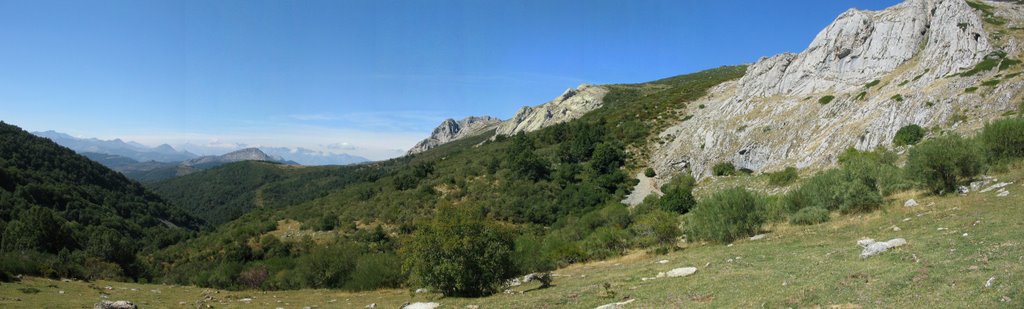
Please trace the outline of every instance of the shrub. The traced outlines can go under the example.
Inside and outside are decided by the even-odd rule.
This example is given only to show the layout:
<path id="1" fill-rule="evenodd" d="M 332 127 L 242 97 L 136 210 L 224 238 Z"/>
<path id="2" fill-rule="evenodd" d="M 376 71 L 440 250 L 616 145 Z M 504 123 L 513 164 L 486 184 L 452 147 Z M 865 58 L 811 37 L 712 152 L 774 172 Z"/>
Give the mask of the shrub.
<path id="1" fill-rule="evenodd" d="M 899 129 L 894 137 L 893 142 L 895 146 L 914 145 L 918 143 L 924 136 L 926 132 L 923 128 L 916 124 L 912 124 L 903 127 Z"/>
<path id="2" fill-rule="evenodd" d="M 402 260 L 396 255 L 392 253 L 370 253 L 364 255 L 359 258 L 354 269 L 344 287 L 349 290 L 360 291 L 372 290 L 384 288 L 399 288 L 406 278 L 405 274 L 402 270 Z"/>
<path id="3" fill-rule="evenodd" d="M 762 198 L 742 188 L 738 187 L 717 192 L 707 199 L 700 202 L 689 219 L 690 235 L 697 239 L 721 242 L 730 242 L 738 238 L 752 235 L 760 229 L 763 221 L 759 214 L 760 205 L 763 203 Z"/>
<path id="4" fill-rule="evenodd" d="M 714 165 L 712 169 L 715 176 L 721 176 L 734 175 L 736 171 L 735 166 L 730 162 L 722 162 Z"/>
<path id="5" fill-rule="evenodd" d="M 798 170 L 794 167 L 786 167 L 783 171 L 768 173 L 768 181 L 770 185 L 777 186 L 784 186 L 792 183 L 798 179 Z"/>
<path id="6" fill-rule="evenodd" d="M 790 221 L 791 224 L 804 225 L 811 225 L 826 222 L 829 220 L 829 210 L 819 207 L 809 207 L 802 209 L 791 216 Z"/>
<path id="7" fill-rule="evenodd" d="M 982 169 L 982 155 L 975 143 L 956 135 L 948 135 L 921 143 L 910 151 L 906 168 L 909 176 L 934 193 L 938 194 L 954 192 L 961 180 L 977 175 Z"/>
<path id="8" fill-rule="evenodd" d="M 893 96 L 892 95 L 891 99 L 897 102 L 902 102 L 904 99 L 902 95 L 901 94 L 897 94 Z"/>
<path id="9" fill-rule="evenodd" d="M 964 92 L 967 93 L 972 93 L 978 90 L 978 87 L 976 87 L 972 86 L 972 87 L 965 88 Z"/>
<path id="10" fill-rule="evenodd" d="M 790 192 L 783 198 L 783 202 L 788 210 L 793 213 L 805 208 L 814 207 L 829 209 L 837 209 L 842 203 L 842 189 L 846 182 L 842 171 L 837 169 L 820 172 L 808 179 L 798 188 Z"/>
<path id="11" fill-rule="evenodd" d="M 598 260 L 621 255 L 627 249 L 629 244 L 628 239 L 630 238 L 627 231 L 617 227 L 607 226 L 603 226 L 598 228 L 588 235 L 582 242 L 582 247 L 586 250 L 588 259 L 594 260 Z"/>
<path id="12" fill-rule="evenodd" d="M 1008 118 L 994 121 L 986 125 L 978 136 L 978 138 L 988 157 L 992 161 L 998 161 L 1008 159 L 1024 157 L 1024 119 L 1018 118 Z"/>
<path id="13" fill-rule="evenodd" d="M 247 288 L 254 289 L 260 288 L 267 279 L 269 275 L 267 267 L 262 265 L 258 265 L 240 273 L 238 276 L 238 283 Z"/>
<path id="14" fill-rule="evenodd" d="M 644 173 L 645 177 L 649 177 L 648 178 L 657 176 L 653 168 L 649 167 L 645 169 Z"/>
<path id="15" fill-rule="evenodd" d="M 673 246 L 681 233 L 679 226 L 679 221 L 676 215 L 671 213 L 659 210 L 654 210 L 638 217 L 630 227 L 630 229 L 635 236 L 634 240 L 637 245 L 643 247 L 649 247 L 653 246 L 666 247 Z"/>
<path id="16" fill-rule="evenodd" d="M 665 211 L 672 212 L 680 214 L 684 214 L 688 212 L 697 204 L 692 193 L 693 187 L 695 183 L 695 179 L 691 176 L 687 174 L 683 174 L 676 177 L 669 183 L 660 188 L 664 194 L 658 202 L 659 208 Z"/>
<path id="17" fill-rule="evenodd" d="M 484 218 L 483 213 L 479 208 L 456 208 L 452 206 L 443 206 L 430 223 L 421 227 L 408 246 L 406 266 L 426 284 L 437 289 L 446 296 L 477 297 L 493 294 L 506 281 L 515 276 L 515 265 L 512 259 L 514 244 L 512 234 L 496 222 Z"/>
<path id="18" fill-rule="evenodd" d="M 820 98 L 819 97 L 818 103 L 824 105 L 828 104 L 833 101 L 835 97 L 832 95 L 827 95 Z"/>
<path id="19" fill-rule="evenodd" d="M 873 80 L 865 85 L 865 88 L 870 88 L 877 85 L 882 81 L 879 80 Z"/>
<path id="20" fill-rule="evenodd" d="M 839 209 L 842 213 L 847 214 L 851 213 L 872 211 L 880 206 L 883 201 L 882 197 L 876 189 L 870 187 L 863 182 L 859 181 L 853 181 L 844 186 L 845 191 Z"/>

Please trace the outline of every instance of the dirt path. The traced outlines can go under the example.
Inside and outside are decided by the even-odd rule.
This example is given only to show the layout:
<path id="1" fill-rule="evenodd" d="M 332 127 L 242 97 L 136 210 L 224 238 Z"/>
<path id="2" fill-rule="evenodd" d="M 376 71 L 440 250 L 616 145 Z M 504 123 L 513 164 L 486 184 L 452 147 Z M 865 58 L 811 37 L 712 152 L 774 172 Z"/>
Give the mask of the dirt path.
<path id="1" fill-rule="evenodd" d="M 663 195 L 657 187 L 654 178 L 645 176 L 643 172 L 639 172 L 636 176 L 639 182 L 632 191 L 622 202 L 623 203 L 631 207 L 640 204 L 646 197 L 652 193 L 655 193 L 659 195 Z"/>

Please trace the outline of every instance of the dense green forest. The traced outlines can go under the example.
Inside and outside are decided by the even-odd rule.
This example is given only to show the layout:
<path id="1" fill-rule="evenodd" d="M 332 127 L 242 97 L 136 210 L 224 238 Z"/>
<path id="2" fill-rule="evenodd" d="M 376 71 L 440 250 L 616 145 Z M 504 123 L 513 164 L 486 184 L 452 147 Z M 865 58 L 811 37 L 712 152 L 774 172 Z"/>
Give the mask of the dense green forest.
<path id="1" fill-rule="evenodd" d="M 47 139 L 35 136 L 15 126 L 0 122 L 0 229 L 2 236 L 0 243 L 0 275 L 23 274 L 84 278 L 149 278 L 148 267 L 138 259 L 138 255 L 153 252 L 187 238 L 203 225 L 202 221 L 169 204 L 140 185 L 109 169 Z"/>

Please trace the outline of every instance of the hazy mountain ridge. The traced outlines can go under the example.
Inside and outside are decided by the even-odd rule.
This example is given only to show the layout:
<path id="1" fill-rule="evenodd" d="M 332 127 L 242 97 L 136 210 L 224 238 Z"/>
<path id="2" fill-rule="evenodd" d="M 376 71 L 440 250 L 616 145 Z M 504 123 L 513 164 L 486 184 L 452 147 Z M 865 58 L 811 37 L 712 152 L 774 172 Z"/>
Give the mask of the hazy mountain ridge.
<path id="1" fill-rule="evenodd" d="M 48 138 L 61 145 L 70 148 L 79 153 L 84 153 L 88 152 L 95 153 L 111 154 L 120 156 L 141 162 L 149 161 L 168 162 L 175 162 L 187 160 L 198 157 L 198 155 L 185 151 L 179 151 L 167 144 L 163 144 L 152 148 L 133 142 L 125 142 L 120 139 L 108 140 L 102 140 L 95 138 L 79 138 L 66 134 L 50 130 L 43 132 L 31 132 L 32 134 L 43 137 Z"/>

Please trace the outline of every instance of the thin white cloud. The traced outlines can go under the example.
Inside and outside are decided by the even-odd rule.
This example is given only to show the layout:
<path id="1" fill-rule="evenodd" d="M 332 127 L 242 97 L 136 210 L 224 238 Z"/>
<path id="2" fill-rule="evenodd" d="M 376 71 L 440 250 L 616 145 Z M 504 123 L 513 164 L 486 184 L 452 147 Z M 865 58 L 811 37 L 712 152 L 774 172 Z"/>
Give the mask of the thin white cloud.
<path id="1" fill-rule="evenodd" d="M 402 132 L 419 131 L 431 128 L 447 118 L 443 113 L 435 111 L 395 111 L 391 112 L 358 112 L 339 114 L 326 113 L 304 114 L 296 114 L 288 115 L 288 118 L 305 123 L 328 124 L 332 127 L 341 127 L 361 130 L 374 131 Z"/>

